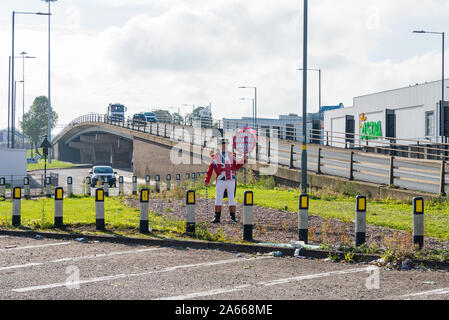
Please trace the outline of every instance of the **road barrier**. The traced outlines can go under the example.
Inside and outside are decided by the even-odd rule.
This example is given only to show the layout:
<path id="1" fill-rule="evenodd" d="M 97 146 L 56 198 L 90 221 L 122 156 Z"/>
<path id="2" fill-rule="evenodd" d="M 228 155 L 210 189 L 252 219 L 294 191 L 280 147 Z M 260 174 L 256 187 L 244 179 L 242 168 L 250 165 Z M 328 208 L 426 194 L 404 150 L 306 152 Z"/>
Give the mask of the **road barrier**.
<path id="1" fill-rule="evenodd" d="M 155 191 L 156 193 L 160 193 L 160 175 L 156 175 L 155 178 Z"/>
<path id="2" fill-rule="evenodd" d="M 355 243 L 356 247 L 360 246 L 366 243 L 366 222 L 367 202 L 367 198 L 364 196 L 357 196 L 356 201 L 356 223 L 355 230 L 356 234 L 355 239 L 356 237 Z"/>
<path id="3" fill-rule="evenodd" d="M 190 190 L 186 192 L 186 233 L 191 236 L 195 235 L 196 230 L 195 229 L 196 221 L 195 216 L 196 202 L 196 198 L 195 191 L 191 190 Z"/>
<path id="4" fill-rule="evenodd" d="M 68 192 L 67 192 L 69 197 L 72 196 L 73 196 L 73 179 L 70 175 L 68 178 L 67 176 L 67 186 Z"/>
<path id="5" fill-rule="evenodd" d="M 30 181 L 29 177 L 24 177 L 24 182 L 23 180 L 24 186 L 24 195 L 27 200 L 31 199 L 30 182 Z"/>
<path id="6" fill-rule="evenodd" d="M 61 187 L 59 187 L 55 189 L 55 195 L 54 216 L 54 224 L 56 228 L 62 228 L 63 226 L 63 209 L 64 193 L 64 189 Z"/>
<path id="7" fill-rule="evenodd" d="M 414 224 L 413 233 L 413 242 L 414 244 L 419 246 L 419 249 L 422 249 L 424 245 L 424 209 L 425 203 L 424 198 L 420 197 L 417 197 L 413 199 L 413 226 Z"/>
<path id="8" fill-rule="evenodd" d="M 171 189 L 171 174 L 167 174 L 166 179 L 166 185 L 167 187 L 166 186 L 167 191 L 170 191 Z"/>
<path id="9" fill-rule="evenodd" d="M 137 176 L 133 176 L 132 179 L 132 193 L 133 195 L 137 195 Z"/>
<path id="10" fill-rule="evenodd" d="M 91 177 L 86 177 L 86 193 L 90 198 L 91 194 Z"/>
<path id="11" fill-rule="evenodd" d="M 243 233 L 243 237 L 244 241 L 253 241 L 253 236 L 254 220 L 253 213 L 254 199 L 254 195 L 252 191 L 246 191 L 244 194 L 244 203 L 243 222 L 244 226 Z"/>
<path id="12" fill-rule="evenodd" d="M 308 242 L 308 223 L 309 199 L 309 195 L 307 194 L 301 194 L 300 197 L 299 205 L 298 226 L 298 233 L 299 241 L 303 241 L 306 245 Z"/>
<path id="13" fill-rule="evenodd" d="M 46 177 L 46 196 L 47 198 L 51 198 L 52 197 L 51 186 L 52 181 L 51 177 Z"/>
<path id="14" fill-rule="evenodd" d="M 119 178 L 119 195 L 123 195 L 124 193 L 124 178 L 125 177 L 121 176 Z"/>
<path id="15" fill-rule="evenodd" d="M 96 230 L 105 230 L 105 220 L 104 193 L 104 189 L 100 188 L 96 190 L 95 199 L 96 222 Z"/>
<path id="16" fill-rule="evenodd" d="M 6 195 L 6 186 L 5 188 L 6 181 L 4 177 L 1 177 L 0 180 L 0 201 L 5 201 Z"/>
<path id="17" fill-rule="evenodd" d="M 141 233 L 145 234 L 149 232 L 149 196 L 150 190 L 147 188 L 140 190 L 140 233 Z"/>
<path id="18" fill-rule="evenodd" d="M 22 189 L 19 187 L 14 187 L 13 190 L 13 204 L 12 221 L 12 225 L 18 227 L 16 226 L 20 226 L 21 222 L 21 205 Z"/>

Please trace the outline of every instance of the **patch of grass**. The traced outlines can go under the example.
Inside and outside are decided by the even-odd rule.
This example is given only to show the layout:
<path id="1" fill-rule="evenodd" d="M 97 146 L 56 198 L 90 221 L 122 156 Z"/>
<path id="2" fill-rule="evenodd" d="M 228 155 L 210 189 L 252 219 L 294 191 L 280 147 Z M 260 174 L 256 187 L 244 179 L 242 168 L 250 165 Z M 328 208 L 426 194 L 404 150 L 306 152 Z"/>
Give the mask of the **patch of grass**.
<path id="1" fill-rule="evenodd" d="M 52 160 L 51 164 L 47 162 L 47 169 L 51 169 L 70 168 L 75 167 L 76 165 L 72 163 L 60 161 Z M 28 163 L 27 165 L 27 169 L 28 171 L 35 170 L 43 170 L 45 166 L 45 160 L 39 160 L 38 163 Z"/>

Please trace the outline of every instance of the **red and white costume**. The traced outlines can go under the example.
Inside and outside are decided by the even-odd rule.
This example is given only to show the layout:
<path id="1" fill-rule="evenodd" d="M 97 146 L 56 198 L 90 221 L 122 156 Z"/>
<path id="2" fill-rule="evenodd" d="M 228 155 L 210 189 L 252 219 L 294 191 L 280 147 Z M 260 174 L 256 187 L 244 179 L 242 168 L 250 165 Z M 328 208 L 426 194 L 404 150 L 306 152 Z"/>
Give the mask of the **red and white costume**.
<path id="1" fill-rule="evenodd" d="M 215 172 L 216 176 L 216 199 L 215 206 L 221 206 L 223 199 L 225 190 L 227 190 L 229 201 L 229 206 L 235 206 L 236 202 L 234 197 L 236 182 L 236 171 L 240 169 L 245 166 L 245 163 L 238 163 L 236 159 L 236 155 L 228 152 L 225 153 L 220 152 L 211 155 L 211 162 L 205 179 L 205 183 L 209 184 L 213 173 Z"/>

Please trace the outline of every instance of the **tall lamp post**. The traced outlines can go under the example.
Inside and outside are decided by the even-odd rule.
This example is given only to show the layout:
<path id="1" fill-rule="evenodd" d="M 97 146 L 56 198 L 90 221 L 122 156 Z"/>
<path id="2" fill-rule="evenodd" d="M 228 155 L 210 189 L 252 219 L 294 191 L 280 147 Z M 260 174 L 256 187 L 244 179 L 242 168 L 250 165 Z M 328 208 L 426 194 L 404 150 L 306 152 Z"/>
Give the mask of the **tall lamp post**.
<path id="1" fill-rule="evenodd" d="M 58 0 L 41 0 L 48 3 L 48 111 L 48 121 L 47 126 L 48 124 L 47 133 L 47 138 L 49 139 L 50 145 L 52 140 L 51 137 L 51 4 L 52 2 L 56 2 Z M 51 163 L 51 156 L 49 156 L 48 162 Z"/>
<path id="2" fill-rule="evenodd" d="M 258 133 L 257 124 L 257 87 L 250 87 L 242 86 L 238 88 L 241 89 L 254 89 L 255 96 L 254 99 L 254 122 L 255 128 L 254 128 Z"/>
<path id="3" fill-rule="evenodd" d="M 15 16 L 19 14 L 28 15 L 50 15 L 50 13 L 32 12 L 19 12 L 13 11 L 12 14 L 12 50 L 11 57 L 14 57 L 15 45 Z M 15 82 L 14 77 L 15 64 L 14 66 L 14 58 L 12 58 L 11 61 L 11 79 L 10 84 L 12 88 L 11 87 L 11 92 L 15 91 L 14 90 L 14 86 Z M 14 126 L 12 127 L 11 148 L 15 148 L 15 137 Z M 14 119 L 12 119 L 12 123 L 14 124 Z"/>
<path id="4" fill-rule="evenodd" d="M 301 163 L 302 161 L 301 170 L 301 183 L 302 191 L 305 195 L 307 192 L 307 81 L 308 59 L 307 61 L 308 54 L 308 50 L 307 46 L 308 42 L 308 0 L 304 0 L 304 22 L 303 33 L 304 33 L 303 40 L 303 113 L 303 137 L 302 156 Z"/>
<path id="5" fill-rule="evenodd" d="M 22 95 L 22 121 L 23 123 L 25 104 L 25 59 L 34 59 L 37 57 L 25 56 L 27 54 L 26 52 L 22 52 L 21 54 L 22 56 L 22 60 L 23 64 L 22 69 L 23 74 L 22 81 L 23 88 Z M 25 144 L 25 136 L 22 129 L 22 148 L 24 148 Z"/>
<path id="6" fill-rule="evenodd" d="M 309 67 L 308 71 L 315 71 L 319 73 L 319 112 L 320 118 L 321 120 L 322 110 L 322 70 L 320 69 L 310 69 Z M 303 71 L 302 67 L 301 69 L 297 69 L 300 71 Z"/>
<path id="7" fill-rule="evenodd" d="M 439 116 L 436 117 L 439 119 L 440 134 L 439 134 L 441 138 L 441 142 L 443 142 L 444 137 L 444 132 L 442 132 L 442 124 L 444 120 L 443 118 L 444 112 L 445 97 L 444 93 L 445 87 L 445 33 L 443 32 L 438 32 L 426 31 L 422 30 L 420 31 L 413 31 L 413 33 L 422 34 L 434 34 L 441 35 L 442 37 L 442 98 L 439 112 Z M 437 141 L 438 143 L 438 138 Z"/>
<path id="8" fill-rule="evenodd" d="M 22 83 L 23 85 L 24 81 L 22 80 L 20 81 L 15 81 L 14 84 L 12 99 L 13 100 L 12 107 L 12 116 L 13 124 L 12 128 L 15 128 L 15 123 L 16 105 L 17 87 L 17 83 Z M 14 132 L 15 134 L 15 129 Z"/>

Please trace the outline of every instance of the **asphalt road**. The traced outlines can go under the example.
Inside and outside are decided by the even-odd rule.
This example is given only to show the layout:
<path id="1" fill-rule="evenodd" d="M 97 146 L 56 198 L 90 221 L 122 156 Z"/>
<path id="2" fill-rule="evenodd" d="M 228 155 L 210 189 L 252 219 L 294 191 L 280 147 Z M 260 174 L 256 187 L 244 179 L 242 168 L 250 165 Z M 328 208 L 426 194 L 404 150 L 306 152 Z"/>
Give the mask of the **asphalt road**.
<path id="1" fill-rule="evenodd" d="M 449 300 L 449 273 L 440 271 L 390 271 L 365 264 L 334 264 L 329 262 L 288 257 L 277 258 L 270 255 L 253 255 L 213 250 L 197 250 L 182 248 L 165 248 L 95 242 L 83 242 L 1 236 L 0 241 L 0 300 L 38 300 L 42 299 L 61 300 L 108 300 L 112 299 L 133 300 L 241 300 L 249 301 L 260 300 L 394 300 L 416 299 Z"/>

